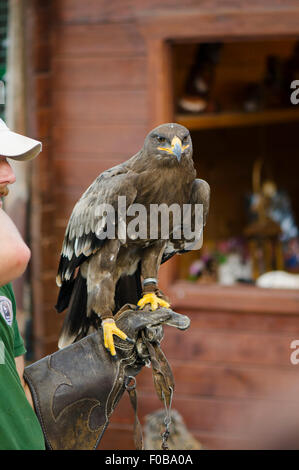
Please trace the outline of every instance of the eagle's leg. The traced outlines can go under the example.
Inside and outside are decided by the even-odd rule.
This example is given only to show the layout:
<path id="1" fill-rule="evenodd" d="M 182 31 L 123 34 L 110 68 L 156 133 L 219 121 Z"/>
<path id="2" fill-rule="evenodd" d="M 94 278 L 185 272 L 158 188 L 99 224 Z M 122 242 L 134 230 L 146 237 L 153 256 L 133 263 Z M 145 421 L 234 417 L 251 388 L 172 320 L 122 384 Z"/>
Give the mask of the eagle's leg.
<path id="1" fill-rule="evenodd" d="M 143 254 L 141 266 L 141 274 L 143 278 L 143 294 L 142 298 L 138 302 L 138 306 L 142 308 L 146 305 L 150 304 L 152 310 L 156 310 L 159 306 L 167 308 L 171 306 L 170 305 L 161 291 L 159 290 L 157 276 L 158 278 L 158 272 L 161 262 L 162 257 L 165 247 L 166 242 L 164 240 L 154 244 L 153 246 L 148 247 L 143 250 Z"/>
<path id="2" fill-rule="evenodd" d="M 104 345 L 110 352 L 112 356 L 116 356 L 116 353 L 113 338 L 114 334 L 124 340 L 131 341 L 116 325 L 113 316 L 116 279 L 115 273 L 116 269 L 116 260 L 120 244 L 118 239 L 107 241 L 102 249 L 91 258 L 88 266 L 87 281 L 88 301 L 87 310 L 89 315 L 92 311 L 101 317 L 104 340 Z"/>

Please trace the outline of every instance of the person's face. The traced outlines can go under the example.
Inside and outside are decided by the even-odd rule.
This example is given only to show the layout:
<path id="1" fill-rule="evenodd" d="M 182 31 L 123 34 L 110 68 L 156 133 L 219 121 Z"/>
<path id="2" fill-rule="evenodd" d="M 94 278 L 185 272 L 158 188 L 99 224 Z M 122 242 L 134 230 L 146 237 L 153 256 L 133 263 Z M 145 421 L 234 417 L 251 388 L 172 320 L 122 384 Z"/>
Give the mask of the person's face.
<path id="1" fill-rule="evenodd" d="M 7 157 L 0 156 L 0 199 L 1 197 L 7 196 L 8 192 L 9 192 L 8 187 L 9 184 L 13 184 L 16 180 L 14 173 L 11 167 L 6 158 Z M 2 205 L 1 199 L 0 200 L 0 208 Z"/>

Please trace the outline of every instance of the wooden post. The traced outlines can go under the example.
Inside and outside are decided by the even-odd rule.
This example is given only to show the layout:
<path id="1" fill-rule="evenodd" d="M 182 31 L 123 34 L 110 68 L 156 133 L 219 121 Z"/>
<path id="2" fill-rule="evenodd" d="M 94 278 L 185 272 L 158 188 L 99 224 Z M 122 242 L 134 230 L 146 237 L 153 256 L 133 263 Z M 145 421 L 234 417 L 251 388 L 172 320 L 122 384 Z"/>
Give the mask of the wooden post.
<path id="1" fill-rule="evenodd" d="M 24 21 L 23 2 L 16 0 L 9 0 L 8 30 L 7 79 L 7 98 L 5 112 L 7 125 L 12 130 L 21 134 L 26 134 L 26 113 L 25 70 L 24 47 Z M 14 221 L 23 237 L 26 241 L 27 235 L 27 207 L 29 191 L 29 178 L 30 164 L 18 162 L 11 160 L 10 163 L 13 168 L 17 180 L 5 202 L 5 209 Z M 18 309 L 23 310 L 25 275 L 14 282 L 14 288 L 17 301 Z"/>
<path id="2" fill-rule="evenodd" d="M 166 122 L 172 122 L 174 116 L 173 101 L 172 76 L 171 55 L 171 46 L 169 42 L 161 39 L 150 39 L 147 44 L 148 48 L 148 88 L 149 110 L 149 123 L 151 128 Z"/>

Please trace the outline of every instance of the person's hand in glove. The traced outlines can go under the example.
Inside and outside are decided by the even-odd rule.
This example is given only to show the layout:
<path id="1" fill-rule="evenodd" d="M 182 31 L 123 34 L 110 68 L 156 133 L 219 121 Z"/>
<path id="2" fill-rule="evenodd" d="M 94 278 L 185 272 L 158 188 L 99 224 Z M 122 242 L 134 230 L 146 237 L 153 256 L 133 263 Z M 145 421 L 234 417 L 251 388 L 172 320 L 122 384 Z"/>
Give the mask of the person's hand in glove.
<path id="1" fill-rule="evenodd" d="M 30 387 L 37 415 L 40 421 L 48 448 L 53 449 L 89 449 L 96 448 L 109 422 L 110 417 L 125 389 L 125 384 L 128 377 L 137 375 L 147 360 L 146 351 L 142 344 L 142 332 L 145 332 L 149 341 L 158 342 L 162 339 L 161 325 L 166 324 L 182 329 L 189 328 L 189 318 L 176 313 L 171 310 L 162 308 L 155 311 L 136 310 L 134 306 L 125 306 L 114 316 L 117 327 L 133 340 L 129 342 L 117 337 L 115 341 L 116 361 L 105 348 L 101 331 L 92 334 L 67 347 L 56 352 L 25 368 L 24 378 Z"/>

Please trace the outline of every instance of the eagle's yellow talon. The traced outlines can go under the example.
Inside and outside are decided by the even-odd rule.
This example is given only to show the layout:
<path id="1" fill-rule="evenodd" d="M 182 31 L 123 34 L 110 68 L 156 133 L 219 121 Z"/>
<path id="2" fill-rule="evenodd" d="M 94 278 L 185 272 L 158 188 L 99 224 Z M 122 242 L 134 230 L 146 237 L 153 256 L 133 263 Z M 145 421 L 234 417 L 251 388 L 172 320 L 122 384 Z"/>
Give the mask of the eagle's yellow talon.
<path id="1" fill-rule="evenodd" d="M 146 304 L 150 304 L 152 310 L 156 310 L 159 306 L 167 308 L 171 307 L 170 306 L 170 304 L 164 300 L 160 298 L 154 293 L 147 293 L 139 300 L 137 305 L 141 308 L 143 308 Z"/>
<path id="2" fill-rule="evenodd" d="M 124 340 L 128 339 L 127 338 L 127 335 L 119 329 L 116 325 L 114 320 L 109 318 L 110 319 L 103 320 L 102 325 L 103 326 L 104 344 L 105 348 L 109 350 L 112 356 L 116 356 L 116 353 L 114 344 L 113 335 L 115 335 L 119 337 Z"/>

